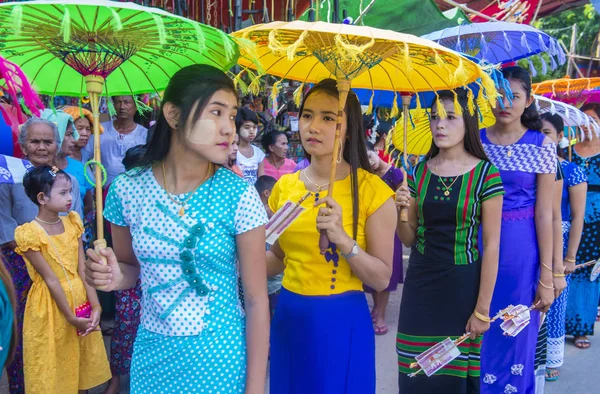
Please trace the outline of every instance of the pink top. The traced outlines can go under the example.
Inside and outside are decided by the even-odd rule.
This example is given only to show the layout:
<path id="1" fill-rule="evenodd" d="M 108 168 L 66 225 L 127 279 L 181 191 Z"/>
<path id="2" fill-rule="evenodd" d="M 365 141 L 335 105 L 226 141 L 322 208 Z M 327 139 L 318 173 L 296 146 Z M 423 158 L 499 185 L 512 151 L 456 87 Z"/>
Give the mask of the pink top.
<path id="1" fill-rule="evenodd" d="M 265 159 L 264 162 L 264 174 L 270 176 L 278 180 L 284 175 L 288 174 L 293 173 L 296 167 L 297 163 L 290 159 L 286 158 L 283 165 L 278 169 L 274 167 L 274 166 L 270 164 L 269 160 Z"/>

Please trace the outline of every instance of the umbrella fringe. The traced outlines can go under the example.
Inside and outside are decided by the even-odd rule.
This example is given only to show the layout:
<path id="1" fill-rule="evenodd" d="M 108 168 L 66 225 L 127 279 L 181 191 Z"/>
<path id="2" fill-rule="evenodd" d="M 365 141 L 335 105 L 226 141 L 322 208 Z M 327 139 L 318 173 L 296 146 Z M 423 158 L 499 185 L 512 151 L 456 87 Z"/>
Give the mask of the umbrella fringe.
<path id="1" fill-rule="evenodd" d="M 12 25 L 14 32 L 15 35 L 20 35 L 22 30 L 23 9 L 22 5 L 15 5 L 11 13 Z"/>
<path id="2" fill-rule="evenodd" d="M 260 77 L 257 76 L 252 70 L 248 69 L 246 69 L 247 74 L 250 82 L 247 86 L 248 91 L 254 95 L 258 95 L 260 91 L 260 85 L 256 84 L 252 84 L 257 78 L 260 82 Z"/>
<path id="3" fill-rule="evenodd" d="M 206 41 L 205 36 L 200 25 L 199 24 L 194 22 L 190 22 L 193 26 L 195 30 L 197 42 L 198 42 L 198 52 L 201 53 L 205 48 L 206 50 Z"/>
<path id="4" fill-rule="evenodd" d="M 435 91 L 436 97 L 436 103 L 438 115 L 442 119 L 447 117 L 447 112 L 446 114 L 445 108 L 441 100 L 440 99 L 439 94 L 436 92 Z"/>
<path id="5" fill-rule="evenodd" d="M 341 34 L 335 35 L 336 46 L 338 50 L 338 54 L 344 58 L 350 58 L 355 61 L 357 61 L 360 54 L 364 53 L 364 52 L 375 44 L 375 39 L 372 37 L 370 41 L 363 45 L 357 45 L 347 42 L 343 39 Z M 408 47 L 408 44 L 405 45 Z"/>
<path id="6" fill-rule="evenodd" d="M 468 71 L 466 68 L 462 59 L 462 57 L 459 57 L 459 62 L 454 73 L 453 78 L 454 85 L 465 85 L 468 83 L 466 83 L 468 79 Z"/>
<path id="7" fill-rule="evenodd" d="M 299 47 L 303 44 L 305 39 L 308 34 L 308 31 L 303 31 L 299 37 L 294 43 L 287 47 L 285 51 L 287 55 L 287 57 L 289 61 L 293 61 L 294 60 Z"/>
<path id="8" fill-rule="evenodd" d="M 545 43 L 543 37 L 539 32 L 538 34 L 538 38 L 540 49 L 545 52 L 546 51 L 548 51 L 548 48 Z"/>
<path id="9" fill-rule="evenodd" d="M 400 66 L 404 71 L 407 77 L 411 72 L 412 64 L 411 65 L 410 51 L 408 43 L 404 43 L 403 47 L 398 46 L 400 51 L 403 55 L 399 57 L 401 62 Z"/>
<path id="10" fill-rule="evenodd" d="M 65 7 L 63 17 L 61 22 L 60 33 L 61 34 L 63 38 L 63 42 L 67 43 L 70 41 L 71 31 L 71 20 L 70 13 L 69 9 Z"/>
<path id="11" fill-rule="evenodd" d="M 543 56 L 540 53 L 539 57 L 541 61 L 542 69 L 542 75 L 548 74 L 547 73 L 547 63 Z"/>
<path id="12" fill-rule="evenodd" d="M 463 111 L 458 99 L 458 94 L 456 90 L 453 90 L 454 100 L 454 110 L 456 115 L 461 116 L 463 115 Z"/>
<path id="13" fill-rule="evenodd" d="M 111 98 L 110 97 L 106 97 L 107 107 L 109 114 L 110 117 L 116 116 L 116 110 L 114 106 L 114 104 Z"/>
<path id="14" fill-rule="evenodd" d="M 472 89 L 468 87 L 467 90 L 467 102 L 468 110 L 471 116 L 473 116 L 475 113 L 475 100 L 474 93 Z"/>
<path id="15" fill-rule="evenodd" d="M 235 58 L 235 50 L 232 44 L 232 38 L 226 34 L 226 33 L 221 30 L 220 29 L 220 33 L 223 39 L 225 52 L 228 61 L 230 61 Z"/>
<path id="16" fill-rule="evenodd" d="M 294 102 L 297 107 L 300 107 L 303 97 L 303 92 L 305 84 L 303 83 L 301 83 L 299 87 L 295 90 L 293 94 Z"/>
<path id="17" fill-rule="evenodd" d="M 536 77 L 537 75 L 537 70 L 535 68 L 532 60 L 528 58 L 527 61 L 528 61 L 530 73 L 532 77 Z"/>
<path id="18" fill-rule="evenodd" d="M 390 114 L 391 119 L 392 118 L 397 118 L 399 114 L 399 111 L 397 99 L 397 93 L 394 92 L 394 97 Z"/>
<path id="19" fill-rule="evenodd" d="M 280 80 L 275 82 L 272 88 L 271 95 L 271 99 L 275 108 L 279 107 L 278 106 L 278 102 L 277 98 L 281 88 L 282 80 Z"/>
<path id="20" fill-rule="evenodd" d="M 447 66 L 447 65 L 443 60 L 438 51 L 434 49 L 434 60 L 438 67 L 445 69 L 448 73 L 450 76 L 450 71 Z"/>
<path id="21" fill-rule="evenodd" d="M 250 60 L 256 67 L 257 72 L 260 74 L 265 74 L 265 70 L 259 57 L 257 52 L 257 48 L 256 43 L 246 38 L 237 37 L 235 40 L 239 48 L 242 55 Z"/>
<path id="22" fill-rule="evenodd" d="M 504 41 L 504 45 L 507 52 L 508 52 L 509 54 L 512 49 L 512 45 L 508 36 L 506 32 L 503 32 Z"/>
<path id="23" fill-rule="evenodd" d="M 137 112 L 141 115 L 147 112 L 151 112 L 153 108 L 149 106 L 145 103 L 142 100 L 139 96 L 135 95 L 134 96 L 134 102 L 136 106 Z"/>
<path id="24" fill-rule="evenodd" d="M 373 112 L 373 104 L 375 93 L 375 92 L 373 89 L 372 92 L 367 109 L 365 113 L 367 115 L 371 115 Z"/>
<path id="25" fill-rule="evenodd" d="M 558 66 L 554 58 L 554 55 L 549 55 L 550 60 L 551 64 L 550 66 L 553 71 L 557 69 Z"/>
<path id="26" fill-rule="evenodd" d="M 486 40 L 484 34 L 483 36 L 483 32 L 480 37 L 480 41 L 481 51 L 482 54 L 487 54 L 489 50 L 489 48 Z"/>
<path id="27" fill-rule="evenodd" d="M 158 33 L 160 46 L 161 45 L 162 46 L 166 44 L 166 32 L 164 24 L 164 22 L 160 16 L 155 14 L 152 14 Z"/>
<path id="28" fill-rule="evenodd" d="M 241 77 L 245 70 L 243 70 L 238 73 L 237 73 L 233 79 L 233 83 L 235 88 L 237 89 L 241 89 L 241 90 L 244 95 L 248 93 L 248 85 L 243 81 Z"/>
<path id="29" fill-rule="evenodd" d="M 481 79 L 481 84 L 484 89 L 484 95 L 480 94 L 481 98 L 485 95 L 490 105 L 494 108 L 496 107 L 496 102 L 499 95 L 493 80 L 488 74 L 484 72 L 480 75 Z M 508 86 L 508 91 L 510 91 L 510 86 Z"/>
<path id="30" fill-rule="evenodd" d="M 120 17 L 116 11 L 113 8 L 109 7 L 110 12 L 111 10 L 112 17 L 113 27 L 115 31 L 121 31 L 123 28 L 122 22 Z"/>
<path id="31" fill-rule="evenodd" d="M 249 90 L 252 92 L 260 92 L 260 81 L 262 76 L 260 75 L 256 75 L 252 80 L 249 85 Z"/>

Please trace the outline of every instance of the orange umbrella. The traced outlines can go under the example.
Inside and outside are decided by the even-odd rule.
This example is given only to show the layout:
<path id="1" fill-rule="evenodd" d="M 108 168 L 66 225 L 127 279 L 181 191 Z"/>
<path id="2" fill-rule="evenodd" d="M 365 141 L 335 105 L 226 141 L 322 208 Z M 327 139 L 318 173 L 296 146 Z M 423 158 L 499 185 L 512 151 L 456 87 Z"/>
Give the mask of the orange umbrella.
<path id="1" fill-rule="evenodd" d="M 570 77 L 560 78 L 561 79 L 549 80 L 532 85 L 532 93 L 538 95 L 551 94 L 550 98 L 558 98 L 562 97 L 575 96 L 586 90 L 591 90 L 600 87 L 600 78 L 583 78 L 571 79 Z"/>

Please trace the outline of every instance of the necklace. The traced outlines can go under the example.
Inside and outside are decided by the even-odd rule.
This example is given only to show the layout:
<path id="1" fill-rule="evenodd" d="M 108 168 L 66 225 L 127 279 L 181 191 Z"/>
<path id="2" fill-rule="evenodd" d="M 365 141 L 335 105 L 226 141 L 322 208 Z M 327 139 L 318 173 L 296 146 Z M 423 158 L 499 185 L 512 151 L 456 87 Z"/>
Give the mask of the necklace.
<path id="1" fill-rule="evenodd" d="M 319 200 L 320 192 L 323 188 L 328 186 L 329 184 L 329 182 L 326 183 L 321 185 L 316 184 L 315 182 L 311 180 L 307 173 L 307 169 L 303 170 L 303 173 L 306 179 L 310 183 L 317 189 L 315 195 L 315 201 L 317 201 Z"/>
<path id="2" fill-rule="evenodd" d="M 445 188 L 444 194 L 447 198 L 450 194 L 450 190 L 451 188 L 461 175 L 463 175 L 463 172 L 466 166 L 468 159 L 467 157 L 459 173 L 454 179 L 450 185 L 446 185 L 444 181 L 442 176 L 438 175 L 438 176 L 440 180 L 443 185 L 444 190 Z M 435 169 L 437 174 L 439 174 L 438 166 L 436 164 Z"/>
<path id="3" fill-rule="evenodd" d="M 178 213 L 181 217 L 185 215 L 185 207 L 187 204 L 196 193 L 200 187 L 204 182 L 206 180 L 207 176 L 212 170 L 212 162 L 210 163 L 206 174 L 204 178 L 193 192 L 191 192 L 189 196 L 184 200 L 180 201 L 174 198 L 168 189 L 164 164 L 164 160 L 161 164 L 165 190 L 167 193 L 167 195 L 172 202 L 180 206 Z"/>
<path id="4" fill-rule="evenodd" d="M 61 221 L 60 217 L 57 221 L 54 222 L 51 222 L 45 221 L 36 216 L 35 219 L 41 223 L 48 225 L 55 225 L 61 222 Z"/>

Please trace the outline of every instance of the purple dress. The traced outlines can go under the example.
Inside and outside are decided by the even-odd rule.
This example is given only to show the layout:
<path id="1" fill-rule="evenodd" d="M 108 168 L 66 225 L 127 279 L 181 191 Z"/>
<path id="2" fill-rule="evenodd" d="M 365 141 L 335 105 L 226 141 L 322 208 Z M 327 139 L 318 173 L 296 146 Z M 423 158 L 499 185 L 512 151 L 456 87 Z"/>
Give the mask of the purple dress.
<path id="1" fill-rule="evenodd" d="M 398 283 L 403 283 L 403 264 L 402 243 L 396 233 L 394 240 L 393 269 L 389 285 L 384 291 L 391 292 L 396 290 Z M 404 178 L 402 170 L 392 166 L 381 178 L 394 192 L 401 185 Z M 375 293 L 374 289 L 364 285 L 365 291 L 369 293 Z"/>
<path id="2" fill-rule="evenodd" d="M 557 173 L 556 148 L 554 144 L 543 145 L 545 135 L 529 129 L 517 143 L 507 146 L 495 145 L 487 137 L 486 130 L 481 130 L 481 139 L 487 155 L 491 161 L 499 170 L 506 193 L 504 197 L 498 273 L 490 310 L 492 315 L 512 304 L 533 305 L 539 277 L 539 254 L 534 215 L 535 211 L 537 174 Z M 492 394 L 533 393 L 535 389 L 534 360 L 539 327 L 540 313 L 532 310 L 530 324 L 515 337 L 505 336 L 498 323 L 492 325 L 489 331 L 485 333 L 481 353 L 481 394 Z"/>

